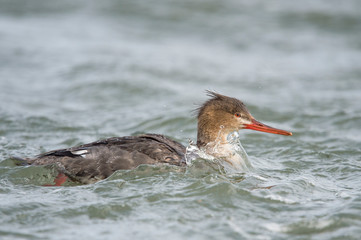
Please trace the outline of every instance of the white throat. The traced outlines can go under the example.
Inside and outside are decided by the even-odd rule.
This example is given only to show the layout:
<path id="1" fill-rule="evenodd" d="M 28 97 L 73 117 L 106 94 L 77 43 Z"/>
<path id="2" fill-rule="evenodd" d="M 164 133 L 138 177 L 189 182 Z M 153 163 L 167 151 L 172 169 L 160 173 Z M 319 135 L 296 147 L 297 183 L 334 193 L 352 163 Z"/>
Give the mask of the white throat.
<path id="1" fill-rule="evenodd" d="M 236 131 L 228 134 L 226 141 L 219 139 L 213 142 L 208 143 L 207 145 L 198 150 L 196 154 L 200 157 L 206 159 L 213 160 L 217 161 L 223 166 L 227 173 L 234 173 L 245 172 L 251 169 L 252 167 L 248 159 L 248 156 L 241 144 L 239 138 L 239 133 Z M 187 160 L 187 164 L 191 162 Z M 223 129 L 219 130 L 222 131 Z M 188 153 L 188 147 L 187 150 Z"/>

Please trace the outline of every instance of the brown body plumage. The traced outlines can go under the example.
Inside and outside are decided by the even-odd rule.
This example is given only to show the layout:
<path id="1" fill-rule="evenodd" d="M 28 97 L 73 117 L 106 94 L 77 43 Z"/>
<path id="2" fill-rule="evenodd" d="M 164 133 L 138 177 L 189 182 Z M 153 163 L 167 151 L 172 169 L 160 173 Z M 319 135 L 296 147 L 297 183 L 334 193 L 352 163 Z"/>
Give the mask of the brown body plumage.
<path id="1" fill-rule="evenodd" d="M 184 155 L 186 150 L 183 145 L 164 136 L 156 134 L 144 134 L 137 136 L 117 137 L 102 140 L 66 149 L 55 150 L 38 155 L 36 158 L 26 159 L 28 164 L 37 165 L 45 165 L 56 164 L 59 171 L 64 173 L 74 181 L 85 183 L 95 182 L 108 177 L 117 170 L 124 169 L 131 169 L 142 164 L 149 164 L 166 163 L 181 166 L 185 165 Z"/>

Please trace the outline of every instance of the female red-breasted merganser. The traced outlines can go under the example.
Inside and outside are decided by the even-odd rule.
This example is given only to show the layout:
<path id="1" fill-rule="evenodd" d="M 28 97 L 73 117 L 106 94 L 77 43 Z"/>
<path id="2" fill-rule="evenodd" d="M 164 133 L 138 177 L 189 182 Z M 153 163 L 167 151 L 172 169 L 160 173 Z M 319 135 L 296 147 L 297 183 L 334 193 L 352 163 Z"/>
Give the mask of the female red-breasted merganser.
<path id="1" fill-rule="evenodd" d="M 28 164 L 37 165 L 46 165 L 55 164 L 60 172 L 55 182 L 58 187 L 69 178 L 73 181 L 84 183 L 91 183 L 108 177 L 117 170 L 124 169 L 131 169 L 143 164 L 149 164 L 166 163 L 181 166 L 186 166 L 186 147 L 181 144 L 162 135 L 154 134 L 144 134 L 142 135 L 110 138 L 70 148 L 51 151 L 44 153 L 33 158 L 28 158 L 24 159 Z M 197 146 L 199 150 L 217 159 L 226 161 L 231 165 L 238 166 L 241 159 L 232 157 L 234 153 L 230 152 L 228 135 L 241 129 L 249 129 L 271 133 L 285 135 L 293 135 L 290 132 L 270 127 L 259 122 L 251 115 L 242 101 L 213 92 L 207 92 L 211 98 L 202 105 L 198 110 L 198 123 Z"/>

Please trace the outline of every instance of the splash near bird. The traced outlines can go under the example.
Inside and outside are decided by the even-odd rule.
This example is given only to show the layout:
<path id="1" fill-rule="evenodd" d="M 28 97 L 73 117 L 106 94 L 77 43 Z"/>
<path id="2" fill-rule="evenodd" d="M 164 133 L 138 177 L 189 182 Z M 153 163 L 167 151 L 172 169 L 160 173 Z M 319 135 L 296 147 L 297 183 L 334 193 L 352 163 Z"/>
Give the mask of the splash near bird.
<path id="1" fill-rule="evenodd" d="M 59 186 L 65 182 L 67 178 L 74 181 L 86 184 L 95 182 L 106 178 L 116 171 L 122 169 L 131 169 L 143 164 L 154 164 L 165 163 L 180 166 L 186 166 L 188 161 L 186 159 L 187 148 L 181 144 L 165 136 L 157 134 L 143 134 L 136 136 L 114 137 L 70 148 L 50 151 L 39 155 L 34 158 L 26 158 L 22 160 L 31 165 L 48 165 L 55 164 L 59 173 L 55 181 L 55 185 Z M 274 128 L 266 125 L 258 121 L 251 115 L 242 101 L 213 92 L 208 91 L 207 93 L 210 98 L 198 110 L 198 130 L 196 147 L 198 151 L 224 162 L 238 170 L 242 170 L 246 164 L 244 158 L 234 152 L 234 135 L 238 140 L 238 135 L 233 134 L 242 129 L 248 129 L 270 133 L 285 135 L 293 135 L 290 132 Z"/>

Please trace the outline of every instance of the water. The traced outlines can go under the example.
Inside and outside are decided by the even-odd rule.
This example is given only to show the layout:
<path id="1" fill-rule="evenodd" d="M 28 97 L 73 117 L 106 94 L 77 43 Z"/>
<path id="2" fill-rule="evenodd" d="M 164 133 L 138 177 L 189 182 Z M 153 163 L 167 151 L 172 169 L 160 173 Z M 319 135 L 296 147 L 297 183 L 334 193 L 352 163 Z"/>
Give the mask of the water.
<path id="1" fill-rule="evenodd" d="M 214 1 L 210 0 L 192 1 L 92 1 L 0 0 L 0 239 L 7 239 L 242 239 L 359 239 L 361 234 L 360 154 L 361 138 L 361 4 L 359 0 L 331 1 Z M 108 179 L 95 184 L 83 185 L 67 183 L 65 187 L 44 187 L 40 185 L 51 183 L 56 174 L 51 167 L 16 167 L 8 156 L 32 156 L 45 151 L 89 142 L 102 138 L 148 132 L 167 134 L 187 145 L 190 140 L 196 141 L 196 122 L 192 110 L 205 100 L 205 88 L 244 100 L 255 118 L 271 126 L 292 131 L 294 136 L 288 137 L 244 130 L 240 132 L 241 143 L 247 152 L 253 169 L 247 173 L 229 174 L 213 161 L 196 160 L 187 170 L 169 166 L 142 166 L 133 170 L 117 172 Z"/>

